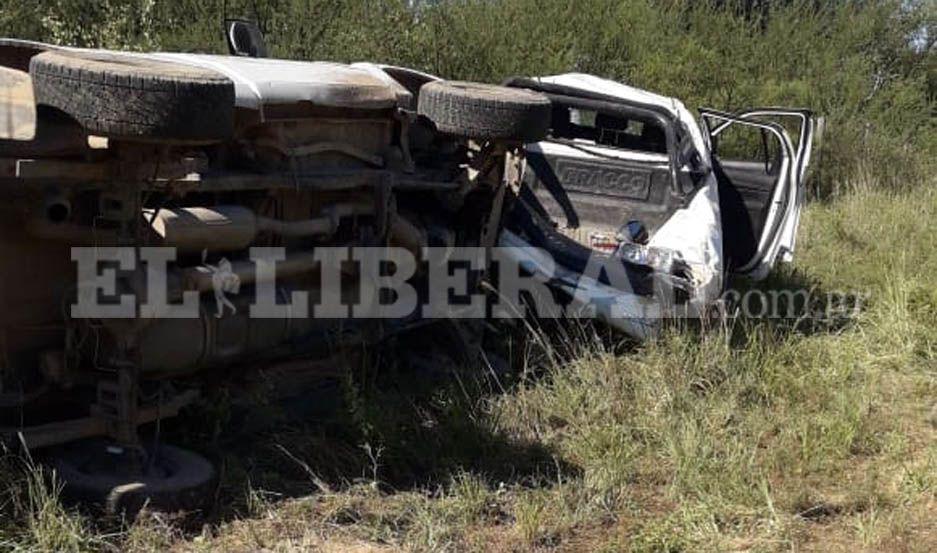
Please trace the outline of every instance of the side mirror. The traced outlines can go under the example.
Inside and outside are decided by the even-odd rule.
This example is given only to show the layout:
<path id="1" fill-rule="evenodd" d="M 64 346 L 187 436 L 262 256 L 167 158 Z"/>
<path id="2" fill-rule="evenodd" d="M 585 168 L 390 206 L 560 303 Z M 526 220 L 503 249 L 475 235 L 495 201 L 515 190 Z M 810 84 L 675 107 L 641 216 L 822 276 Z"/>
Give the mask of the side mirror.
<path id="1" fill-rule="evenodd" d="M 262 33 L 256 23 L 250 21 L 237 19 L 229 19 L 225 21 L 226 33 L 226 39 L 230 55 L 259 58 L 264 58 L 268 56 L 266 44 Z"/>

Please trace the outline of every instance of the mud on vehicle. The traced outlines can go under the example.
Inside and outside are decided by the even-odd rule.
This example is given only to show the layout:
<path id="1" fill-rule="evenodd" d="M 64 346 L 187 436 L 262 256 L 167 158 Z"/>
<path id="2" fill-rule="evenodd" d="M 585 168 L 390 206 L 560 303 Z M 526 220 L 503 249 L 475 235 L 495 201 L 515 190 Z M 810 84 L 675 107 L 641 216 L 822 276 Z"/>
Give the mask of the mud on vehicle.
<path id="1" fill-rule="evenodd" d="M 237 56 L 115 53 L 7 40 L 0 42 L 4 122 L 9 124 L 0 145 L 0 180 L 3 191 L 0 239 L 4 302 L 0 433 L 6 442 L 34 449 L 53 447 L 51 458 L 71 497 L 105 503 L 112 510 L 135 510 L 145 503 L 163 509 L 195 509 L 205 500 L 216 474 L 211 464 L 194 453 L 139 438 L 139 426 L 173 416 L 199 395 L 185 377 L 213 367 L 230 371 L 262 359 L 339 356 L 341 348 L 373 341 L 379 335 L 353 320 L 249 316 L 258 274 L 248 254 L 249 247 L 282 246 L 287 253 L 276 265 L 275 296 L 289 298 L 293 290 L 307 290 L 310 305 L 321 301 L 322 288 L 313 269 L 323 262 L 315 253 L 324 246 L 394 246 L 409 249 L 418 260 L 424 246 L 494 246 L 506 187 L 516 180 L 523 143 L 543 138 L 549 118 L 549 101 L 538 93 L 480 84 L 441 81 L 415 71 L 375 65 L 286 61 Z M 75 276 L 74 248 L 94 248 L 99 252 L 120 246 L 137 248 L 129 259 L 117 256 L 105 270 L 117 270 L 115 296 L 132 297 L 132 318 L 74 316 L 80 285 Z M 170 263 L 165 290 L 169 303 L 179 302 L 187 292 L 201 294 L 198 318 L 147 318 L 141 311 L 149 290 L 142 247 L 174 246 L 178 256 Z M 241 288 L 236 296 L 219 298 L 215 279 L 220 269 Z M 356 294 L 364 285 L 353 267 L 342 273 L 342 293 Z M 412 318 L 386 323 L 383 334 L 408 328 Z"/>

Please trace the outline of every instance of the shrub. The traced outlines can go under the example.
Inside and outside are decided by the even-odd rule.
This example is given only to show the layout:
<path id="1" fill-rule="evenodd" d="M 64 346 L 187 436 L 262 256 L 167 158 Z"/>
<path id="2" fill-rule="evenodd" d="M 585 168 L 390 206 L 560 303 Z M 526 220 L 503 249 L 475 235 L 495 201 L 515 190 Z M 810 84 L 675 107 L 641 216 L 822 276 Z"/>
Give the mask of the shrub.
<path id="1" fill-rule="evenodd" d="M 629 0 L 438 0 L 182 0 L 158 3 L 151 0 L 109 0 L 91 5 L 78 0 L 47 0 L 43 10 L 26 0 L 9 0 L 0 11 L 0 34 L 85 46 L 224 52 L 222 21 L 224 14 L 258 19 L 276 56 L 304 59 L 373 60 L 419 68 L 445 77 L 496 82 L 514 74 L 541 75 L 572 71 L 590 72 L 683 99 L 691 108 L 707 106 L 731 110 L 757 105 L 793 105 L 811 108 L 826 119 L 824 138 L 818 150 L 812 189 L 822 196 L 837 192 L 852 183 L 875 182 L 877 187 L 904 188 L 921 180 L 937 158 L 937 126 L 935 120 L 937 5 L 927 1 L 741 0 Z"/>

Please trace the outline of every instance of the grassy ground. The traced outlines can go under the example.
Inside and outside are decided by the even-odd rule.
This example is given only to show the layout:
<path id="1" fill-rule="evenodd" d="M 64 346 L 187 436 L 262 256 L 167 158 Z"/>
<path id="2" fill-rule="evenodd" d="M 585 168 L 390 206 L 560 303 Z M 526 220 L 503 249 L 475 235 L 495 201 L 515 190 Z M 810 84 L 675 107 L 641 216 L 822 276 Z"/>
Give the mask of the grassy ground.
<path id="1" fill-rule="evenodd" d="M 263 385 L 257 386 L 247 415 L 240 406 L 245 400 L 221 394 L 175 427 L 176 439 L 206 453 L 224 467 L 215 510 L 193 520 L 146 514 L 129 527 L 64 510 L 49 487 L 36 477 L 15 480 L 5 496 L 0 546 L 13 549 L 244 550 L 302 551 L 481 550 L 695 551 L 700 550 L 933 551 L 937 546 L 937 309 L 937 186 L 897 195 L 857 186 L 851 193 L 806 210 L 795 266 L 775 274 L 765 288 L 812 288 L 815 299 L 834 291 L 860 294 L 862 310 L 852 319 L 832 307 L 825 318 L 770 320 L 738 319 L 723 329 L 673 331 L 657 341 L 639 346 L 588 339 L 572 359 L 547 355 L 520 374 L 473 379 L 453 372 L 436 379 L 401 370 L 388 375 L 363 375 L 321 393 L 338 405 L 296 415 L 304 406 L 265 405 Z M 812 305 L 825 310 L 829 303 L 819 298 Z"/>

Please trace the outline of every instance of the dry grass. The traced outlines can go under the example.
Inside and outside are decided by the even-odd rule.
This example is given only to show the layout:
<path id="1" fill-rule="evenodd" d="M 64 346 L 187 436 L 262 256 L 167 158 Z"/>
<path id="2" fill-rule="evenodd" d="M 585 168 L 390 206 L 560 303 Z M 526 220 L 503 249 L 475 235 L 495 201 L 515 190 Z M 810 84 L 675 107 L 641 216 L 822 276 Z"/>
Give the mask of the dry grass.
<path id="1" fill-rule="evenodd" d="M 3 548 L 39 550 L 306 551 L 524 551 L 528 550 L 651 551 L 743 550 L 933 551 L 937 546 L 937 270 L 937 192 L 933 186 L 898 195 L 864 189 L 807 210 L 796 267 L 774 276 L 768 287 L 814 286 L 818 291 L 857 291 L 869 295 L 865 308 L 855 320 L 807 324 L 792 321 L 738 320 L 727 330 L 674 330 L 655 342 L 622 350 L 593 341 L 576 356 L 508 380 L 449 378 L 434 382 L 402 372 L 372 382 L 362 377 L 341 387 L 345 399 L 334 415 L 290 418 L 274 405 L 257 405 L 249 418 L 257 427 L 251 431 L 224 400 L 194 416 L 178 438 L 200 446 L 225 466 L 219 507 L 195 524 L 148 513 L 128 527 L 102 525 L 62 508 L 42 478 L 32 478 L 29 492 L 10 492 L 15 503 L 4 506 Z"/>

